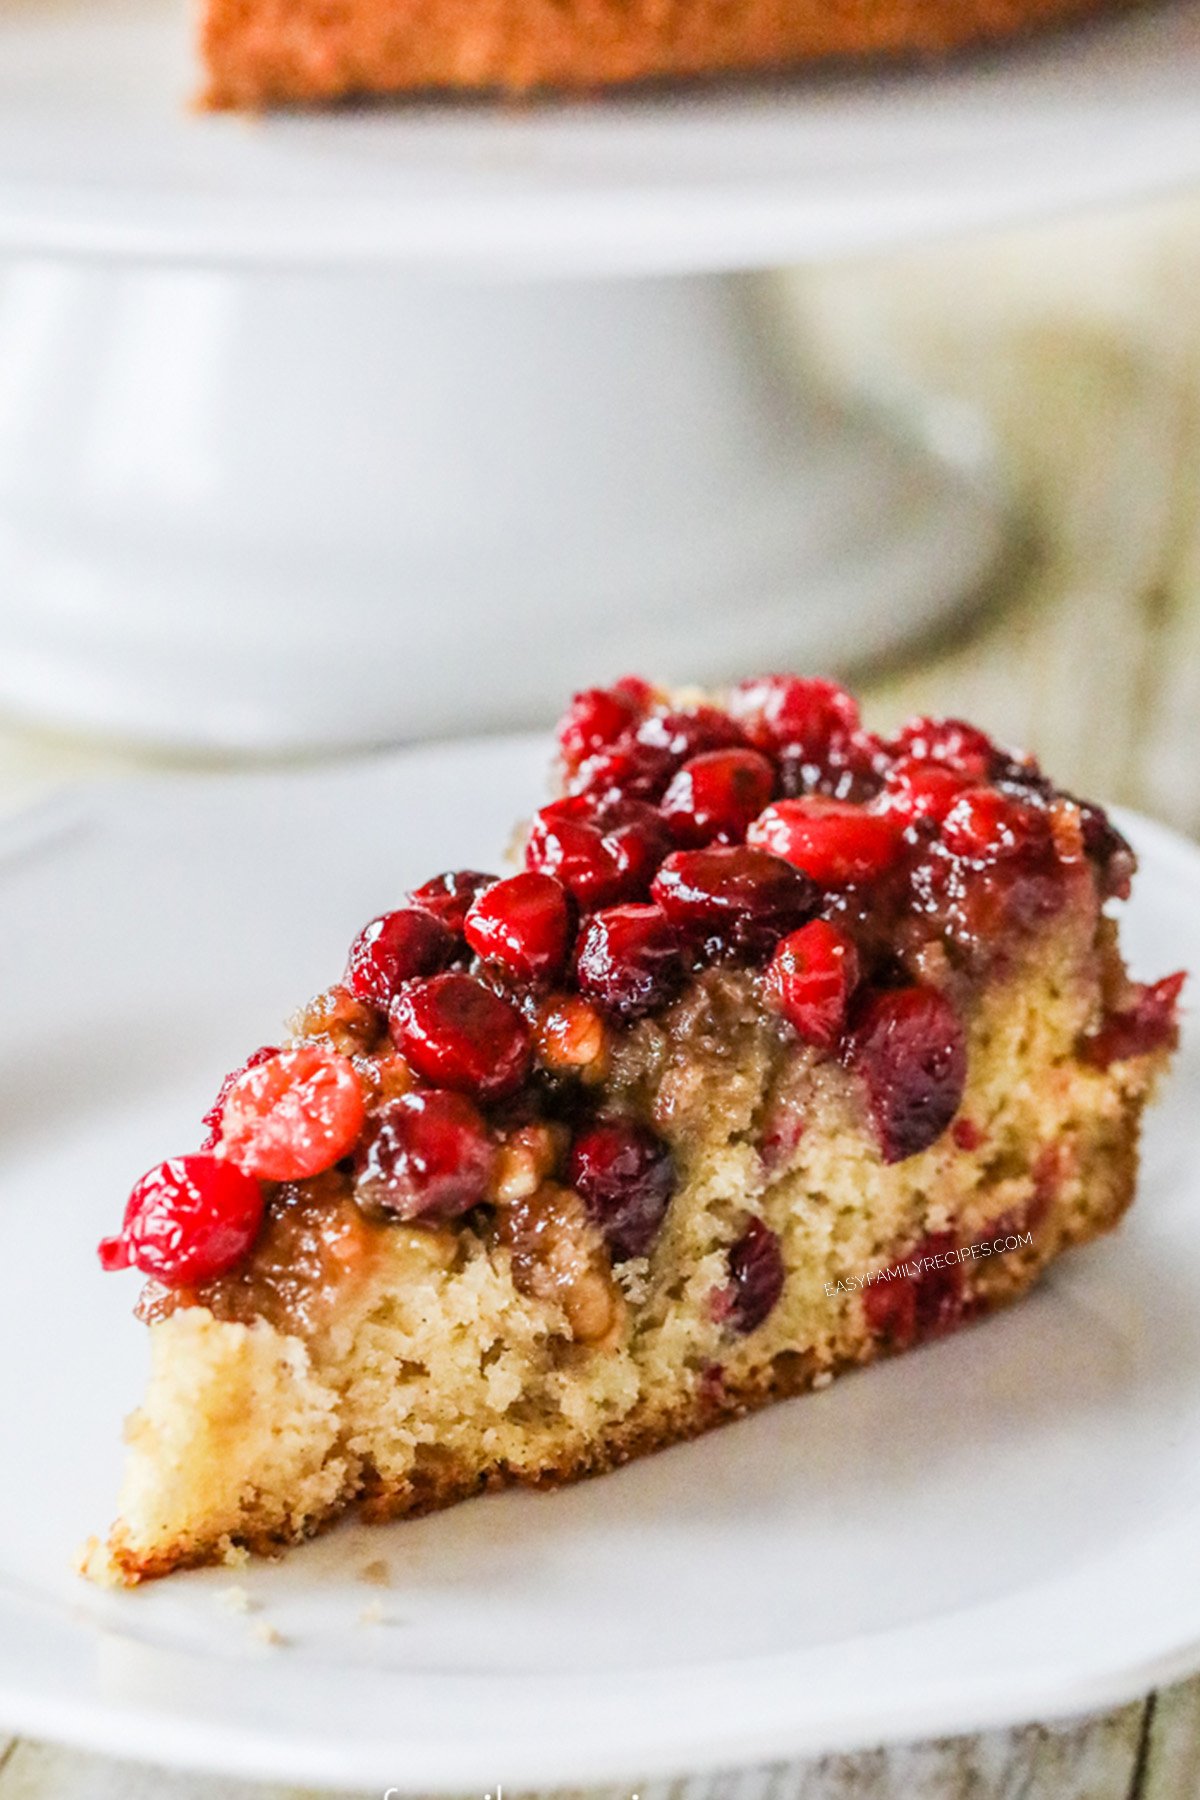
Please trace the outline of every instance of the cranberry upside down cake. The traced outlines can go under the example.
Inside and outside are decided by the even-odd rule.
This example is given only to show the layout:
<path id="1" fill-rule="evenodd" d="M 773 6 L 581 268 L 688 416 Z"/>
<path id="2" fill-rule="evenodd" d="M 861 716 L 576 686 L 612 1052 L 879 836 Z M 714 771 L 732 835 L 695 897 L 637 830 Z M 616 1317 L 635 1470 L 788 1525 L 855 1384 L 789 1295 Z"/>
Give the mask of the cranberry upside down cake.
<path id="1" fill-rule="evenodd" d="M 576 696 L 558 728 L 562 792 L 527 827 L 518 874 L 439 873 L 358 932 L 343 976 L 297 1017 L 283 1046 L 257 1049 L 216 1095 L 203 1144 L 142 1176 L 100 1260 L 149 1277 L 139 1305 L 153 1341 L 149 1392 L 128 1425 L 128 1472 L 109 1543 L 88 1547 L 89 1573 L 126 1582 L 307 1537 L 354 1503 L 373 1521 L 421 1511 L 509 1483 L 554 1484 L 597 1472 L 965 1324 L 1026 1291 L 1058 1253 L 1113 1226 L 1133 1197 L 1140 1112 L 1176 1040 L 1179 973 L 1146 986 L 1127 977 L 1109 904 L 1128 895 L 1135 858 L 1108 818 L 963 721 L 916 719 L 888 741 L 863 728 L 852 696 L 827 681 L 774 675 L 741 683 L 719 701 L 668 695 L 635 678 Z"/>
<path id="2" fill-rule="evenodd" d="M 971 44 L 1002 40 L 1106 10 L 1106 0 L 835 0 L 669 0 L 401 0 L 203 0 L 201 33 L 209 106 L 245 108 L 427 90 L 527 93 L 536 90 L 593 90 L 640 81 L 775 69 L 832 59 L 941 55 Z"/>

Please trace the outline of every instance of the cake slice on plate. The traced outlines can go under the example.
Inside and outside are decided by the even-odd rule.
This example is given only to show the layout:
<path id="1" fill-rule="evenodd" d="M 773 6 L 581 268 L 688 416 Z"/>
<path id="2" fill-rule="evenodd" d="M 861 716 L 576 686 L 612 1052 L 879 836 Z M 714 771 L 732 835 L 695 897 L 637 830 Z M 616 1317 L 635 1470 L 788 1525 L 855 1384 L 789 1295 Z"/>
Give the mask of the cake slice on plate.
<path id="1" fill-rule="evenodd" d="M 143 1270 L 153 1366 L 146 1398 L 128 1424 L 128 1469 L 112 1534 L 86 1556 L 90 1574 L 125 1582 L 305 1538 L 353 1505 L 373 1521 L 414 1513 L 510 1483 L 553 1484 L 595 1473 L 965 1324 L 1025 1292 L 1055 1256 L 1113 1226 L 1133 1198 L 1141 1109 L 1175 1042 L 1180 974 L 1146 987 L 1127 978 L 1109 903 L 1127 896 L 1135 859 L 1110 820 L 962 721 L 915 720 L 888 742 L 864 729 L 850 694 L 824 681 L 768 675 L 715 700 L 669 696 L 633 679 L 576 696 L 559 728 L 562 792 L 528 826 L 519 874 L 454 871 L 428 881 L 358 933 L 343 977 L 300 1014 L 283 1046 L 260 1048 L 220 1089 L 201 1150 L 160 1165 L 137 1183 L 103 1265 Z"/>
<path id="2" fill-rule="evenodd" d="M 679 0 L 668 6 L 653 0 L 336 0 L 203 0 L 200 23 L 208 105 L 247 108 L 429 90 L 526 93 L 532 90 L 589 90 L 640 81 L 774 69 L 832 59 L 945 55 L 966 45 L 1003 40 L 1107 10 L 1114 0 L 836 0 L 737 0 Z"/>

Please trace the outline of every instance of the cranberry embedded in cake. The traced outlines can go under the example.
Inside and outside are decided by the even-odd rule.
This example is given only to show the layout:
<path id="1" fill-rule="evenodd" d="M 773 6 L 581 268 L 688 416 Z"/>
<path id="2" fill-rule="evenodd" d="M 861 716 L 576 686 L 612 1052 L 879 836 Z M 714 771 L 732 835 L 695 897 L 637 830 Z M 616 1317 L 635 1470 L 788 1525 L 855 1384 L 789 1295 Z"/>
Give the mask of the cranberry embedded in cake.
<path id="1" fill-rule="evenodd" d="M 962 720 L 919 718 L 888 740 L 864 728 L 855 699 L 834 682 L 773 673 L 696 702 L 631 678 L 575 696 L 557 732 L 561 792 L 532 818 L 516 872 L 449 871 L 396 895 L 350 941 L 344 974 L 300 1015 L 284 1045 L 259 1048 L 219 1088 L 201 1150 L 161 1164 L 136 1183 L 102 1266 L 140 1269 L 153 1352 L 150 1391 L 133 1421 L 121 1516 L 90 1572 L 123 1582 L 304 1537 L 356 1502 L 372 1520 L 416 1512 L 509 1482 L 544 1485 L 604 1469 L 859 1364 L 942 1336 L 1023 1293 L 1056 1255 L 1114 1225 L 1132 1199 L 1140 1112 L 1175 1043 L 1182 974 L 1143 984 L 1125 974 L 1109 903 L 1128 894 L 1133 854 L 1101 809 L 1057 789 L 1037 768 Z"/>

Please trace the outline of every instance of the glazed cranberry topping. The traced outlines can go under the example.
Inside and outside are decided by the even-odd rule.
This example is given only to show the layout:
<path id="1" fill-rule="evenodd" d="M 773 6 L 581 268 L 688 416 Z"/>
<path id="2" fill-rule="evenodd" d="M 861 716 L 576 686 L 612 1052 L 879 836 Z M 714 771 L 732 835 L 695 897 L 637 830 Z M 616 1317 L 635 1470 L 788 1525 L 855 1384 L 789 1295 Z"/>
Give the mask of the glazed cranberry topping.
<path id="1" fill-rule="evenodd" d="M 239 1068 L 226 1074 L 213 1104 L 203 1116 L 202 1123 L 208 1130 L 200 1148 L 205 1151 L 214 1150 L 219 1142 L 225 1103 L 232 1088 L 245 1072 L 258 1066 L 279 1054 L 279 1046 L 262 1046 L 250 1055 Z"/>
<path id="2" fill-rule="evenodd" d="M 578 796 L 546 805 L 534 818 L 525 847 L 526 867 L 556 877 L 584 910 L 645 897 L 652 875 L 670 843 L 665 824 L 654 808 L 635 800 Z"/>
<path id="3" fill-rule="evenodd" d="M 814 796 L 808 798 L 779 801 L 766 808 L 747 831 L 747 843 L 775 853 L 800 869 L 821 887 L 838 888 L 870 880 L 882 874 L 897 861 L 903 847 L 896 824 L 886 814 L 869 812 L 852 803 Z"/>
<path id="4" fill-rule="evenodd" d="M 883 742 L 872 733 L 860 729 L 849 732 L 838 732 L 816 751 L 802 745 L 785 746 L 779 753 L 779 790 L 785 798 L 794 798 L 814 794 L 863 804 L 879 793 L 890 759 Z"/>
<path id="5" fill-rule="evenodd" d="M 972 780 L 984 780 L 991 773 L 1000 756 L 994 743 L 985 733 L 962 720 L 919 717 L 908 722 L 897 735 L 892 747 L 897 756 L 941 763 Z"/>
<path id="6" fill-rule="evenodd" d="M 470 975 L 449 973 L 410 983 L 394 999 L 388 1022 L 393 1041 L 419 1075 L 433 1083 L 489 1100 L 512 1093 L 524 1079 L 531 1061 L 531 1031 L 515 1006 Z"/>
<path id="7" fill-rule="evenodd" d="M 1045 814 L 1035 807 L 988 787 L 971 787 L 962 792 L 945 815 L 941 829 L 942 841 L 953 854 L 980 863 L 996 861 L 1031 849 L 1035 851 L 1049 848 L 1051 836 L 1050 826 Z"/>
<path id="8" fill-rule="evenodd" d="M 412 903 L 437 917 L 453 932 L 461 932 L 467 911 L 477 894 L 498 880 L 495 875 L 473 870 L 444 872 L 415 889 L 410 896 Z"/>
<path id="9" fill-rule="evenodd" d="M 760 848 L 731 847 L 675 852 L 664 861 L 652 885 L 652 894 L 671 922 L 680 929 L 753 954 L 771 948 L 780 935 L 803 922 L 815 910 L 817 894 L 810 880 L 788 862 Z"/>
<path id="10" fill-rule="evenodd" d="M 561 972 L 566 960 L 572 929 L 571 907 L 564 886 L 552 876 L 528 870 L 496 884 L 476 897 L 463 925 L 466 941 L 482 957 L 500 964 L 511 975 L 529 982 L 549 981 Z"/>
<path id="11" fill-rule="evenodd" d="M 663 795 L 676 766 L 677 759 L 670 751 L 659 746 L 639 743 L 630 733 L 614 745 L 587 758 L 578 768 L 568 783 L 568 794 L 613 798 L 622 797 L 656 801 Z"/>
<path id="12" fill-rule="evenodd" d="M 1114 1062 L 1174 1047 L 1178 1036 L 1178 1002 L 1187 974 L 1180 971 L 1149 985 L 1138 984 L 1134 1000 L 1127 1008 L 1109 1015 L 1097 1033 L 1083 1041 L 1083 1055 L 1095 1066 L 1106 1068 Z"/>
<path id="13" fill-rule="evenodd" d="M 592 688 L 575 694 L 558 727 L 558 745 L 564 761 L 570 769 L 576 767 L 589 755 L 615 742 L 636 719 L 642 708 L 629 691 L 622 689 Z"/>
<path id="14" fill-rule="evenodd" d="M 855 945 L 845 932 L 824 919 L 815 919 L 784 939 L 777 948 L 765 976 L 765 996 L 803 1039 L 822 1048 L 833 1048 L 844 1029 L 850 997 L 859 979 L 859 961 Z"/>
<path id="15" fill-rule="evenodd" d="M 383 1105 L 371 1120 L 356 1162 L 355 1194 L 360 1203 L 401 1219 L 454 1218 L 485 1199 L 496 1159 L 496 1146 L 476 1105 L 460 1093 L 433 1089 L 410 1092 Z"/>
<path id="16" fill-rule="evenodd" d="M 775 770 L 765 756 L 753 750 L 731 749 L 704 752 L 685 763 L 674 776 L 660 805 L 675 840 L 683 846 L 700 846 L 713 842 L 734 843 L 743 840 L 747 827 L 769 801 L 774 788 Z"/>
<path id="17" fill-rule="evenodd" d="M 609 1013 L 630 1020 L 664 1004 L 675 995 L 682 983 L 684 964 L 678 935 L 659 905 L 634 904 L 598 911 L 585 923 L 576 949 L 575 972 L 579 989 Z"/>
<path id="18" fill-rule="evenodd" d="M 887 772 L 879 806 L 905 827 L 927 819 L 940 824 L 965 790 L 964 776 L 944 765 L 920 760 L 913 757 L 903 757 Z"/>
<path id="19" fill-rule="evenodd" d="M 344 984 L 357 1000 L 386 1009 L 400 984 L 416 976 L 435 972 L 452 960 L 457 940 L 449 927 L 431 912 L 414 906 L 385 914 L 371 921 L 357 936 L 350 949 Z"/>
<path id="20" fill-rule="evenodd" d="M 677 1182 L 670 1150 L 650 1129 L 625 1119 L 601 1119 L 585 1129 L 573 1142 L 569 1164 L 569 1181 L 581 1196 L 589 1216 L 604 1234 L 615 1262 L 648 1254 L 658 1236 Z"/>
<path id="21" fill-rule="evenodd" d="M 963 1266 L 955 1261 L 946 1261 L 941 1268 L 925 1265 L 959 1247 L 952 1233 L 929 1234 L 906 1256 L 897 1261 L 909 1270 L 872 1283 L 863 1290 L 863 1310 L 869 1330 L 892 1348 L 899 1351 L 950 1332 L 963 1323 L 966 1311 Z"/>
<path id="22" fill-rule="evenodd" d="M 637 743 L 665 750 L 678 762 L 692 758 L 705 751 L 746 746 L 746 734 L 729 714 L 711 706 L 701 706 L 690 710 L 651 713 L 638 727 L 635 735 Z"/>
<path id="23" fill-rule="evenodd" d="M 130 1192 L 119 1237 L 104 1239 L 99 1248 L 100 1261 L 107 1271 L 132 1266 L 170 1286 L 193 1286 L 213 1279 L 230 1269 L 249 1252 L 259 1234 L 265 1201 L 259 1181 L 219 1156 L 197 1154 L 168 1160 L 146 1173 Z"/>
<path id="24" fill-rule="evenodd" d="M 847 1062 L 864 1076 L 885 1163 L 899 1162 L 931 1146 L 950 1125 L 962 1100 L 967 1071 L 966 1041 L 962 1023 L 950 1002 L 938 990 L 923 986 L 872 993 L 856 1017 L 847 1046 Z"/>
<path id="25" fill-rule="evenodd" d="M 776 674 L 741 682 L 731 691 L 730 712 L 742 723 L 752 743 L 769 751 L 793 747 L 818 759 L 837 735 L 853 732 L 859 724 L 859 707 L 851 695 L 843 688 L 827 680 Z"/>
<path id="26" fill-rule="evenodd" d="M 291 1181 L 313 1176 L 333 1166 L 354 1147 L 364 1124 L 365 1111 L 360 1081 L 348 1058 L 317 1044 L 305 1041 L 239 1076 L 225 1101 L 220 1150 L 233 1164 L 266 1180 Z"/>
<path id="27" fill-rule="evenodd" d="M 778 1235 L 756 1216 L 729 1251 L 728 1258 L 730 1281 L 717 1311 L 738 1333 L 749 1334 L 764 1322 L 779 1300 L 785 1282 L 785 1268 Z"/>

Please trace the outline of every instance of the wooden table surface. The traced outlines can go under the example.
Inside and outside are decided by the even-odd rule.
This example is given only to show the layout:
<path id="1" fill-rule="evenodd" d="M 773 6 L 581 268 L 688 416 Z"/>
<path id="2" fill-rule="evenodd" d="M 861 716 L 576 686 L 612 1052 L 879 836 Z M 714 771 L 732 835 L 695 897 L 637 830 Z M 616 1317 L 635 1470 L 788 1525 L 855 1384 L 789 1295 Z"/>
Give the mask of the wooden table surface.
<path id="1" fill-rule="evenodd" d="M 1032 746 L 1065 785 L 1138 807 L 1200 836 L 1200 202 L 1191 199 L 785 280 L 780 311 L 802 316 L 829 369 L 904 401 L 909 383 L 945 397 L 949 426 L 983 416 L 990 424 L 1024 529 L 1022 555 L 969 616 L 892 667 L 860 675 L 873 722 L 887 726 L 909 711 L 948 711 L 976 718 L 1006 740 Z M 616 1800 L 827 1800 L 1200 1800 L 1200 1677 L 1097 1718 L 721 1776 L 604 1790 Z M 24 1741 L 0 1746 L 0 1800 L 279 1800 L 300 1790 L 174 1775 Z M 0 726 L 0 796 L 16 798 L 58 778 L 139 768 L 149 759 Z"/>

